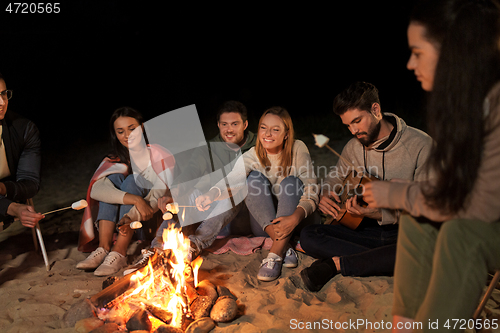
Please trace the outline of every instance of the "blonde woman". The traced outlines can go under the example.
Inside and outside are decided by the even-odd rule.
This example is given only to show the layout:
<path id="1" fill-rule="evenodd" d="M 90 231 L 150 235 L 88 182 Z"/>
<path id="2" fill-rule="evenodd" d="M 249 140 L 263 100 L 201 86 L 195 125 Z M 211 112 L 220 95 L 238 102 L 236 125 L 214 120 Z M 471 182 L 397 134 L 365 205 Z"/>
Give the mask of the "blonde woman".
<path id="1" fill-rule="evenodd" d="M 318 193 L 317 180 L 314 173 L 309 152 L 306 146 L 302 141 L 294 139 L 294 132 L 292 120 L 287 110 L 281 107 L 272 107 L 264 112 L 259 122 L 258 129 L 258 139 L 256 146 L 242 155 L 247 179 L 247 185 L 248 193 L 245 199 L 253 225 L 262 229 L 273 241 L 269 254 L 262 262 L 257 276 L 260 281 L 272 281 L 280 276 L 282 266 L 292 268 L 298 265 L 297 255 L 289 245 L 289 241 L 295 229 L 305 218 L 313 215 L 318 203 Z M 232 194 L 227 189 L 225 181 L 217 183 L 207 194 L 198 197 L 196 201 L 198 209 L 202 211 L 207 210 L 213 201 L 226 199 Z M 242 176 L 233 171 L 227 176 L 229 184 L 238 183 L 237 178 Z"/>

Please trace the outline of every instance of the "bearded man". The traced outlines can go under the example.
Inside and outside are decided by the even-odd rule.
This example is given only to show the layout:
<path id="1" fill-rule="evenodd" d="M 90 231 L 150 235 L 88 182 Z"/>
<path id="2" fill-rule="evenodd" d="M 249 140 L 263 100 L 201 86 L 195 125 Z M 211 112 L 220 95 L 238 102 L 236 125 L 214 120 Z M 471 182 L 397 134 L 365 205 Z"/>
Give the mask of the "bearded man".
<path id="1" fill-rule="evenodd" d="M 308 226 L 302 230 L 300 238 L 302 249 L 308 254 L 319 259 L 300 273 L 307 288 L 312 291 L 318 291 L 334 276 L 339 273 L 346 276 L 392 275 L 394 269 L 398 228 L 399 211 L 373 208 L 365 205 L 360 196 L 353 196 L 342 205 L 339 196 L 344 189 L 345 181 L 350 174 L 362 174 L 374 176 L 381 180 L 400 180 L 421 181 L 427 179 L 427 173 L 424 165 L 429 155 L 433 140 L 424 132 L 409 126 L 400 118 L 394 114 L 382 112 L 377 89 L 374 85 L 364 82 L 356 82 L 336 96 L 334 103 L 334 111 L 354 136 L 345 146 L 336 167 L 332 169 L 323 183 L 319 207 L 322 212 L 336 218 L 345 211 L 353 217 L 357 217 L 361 222 L 354 230 L 343 225 L 341 219 L 339 224 L 325 224 Z"/>

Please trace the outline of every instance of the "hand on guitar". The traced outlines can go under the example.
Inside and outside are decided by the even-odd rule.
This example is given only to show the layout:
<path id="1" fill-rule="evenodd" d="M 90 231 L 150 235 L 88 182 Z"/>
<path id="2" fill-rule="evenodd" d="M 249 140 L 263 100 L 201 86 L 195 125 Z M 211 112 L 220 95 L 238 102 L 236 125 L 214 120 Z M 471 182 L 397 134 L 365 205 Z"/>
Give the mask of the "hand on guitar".
<path id="1" fill-rule="evenodd" d="M 357 196 L 355 196 L 347 200 L 346 205 L 346 210 L 353 215 L 363 217 L 368 217 L 376 220 L 380 220 L 382 219 L 382 215 L 379 209 L 373 208 L 369 205 L 365 207 L 362 206 L 358 203 Z"/>
<path id="2" fill-rule="evenodd" d="M 318 207 L 320 211 L 324 213 L 332 216 L 337 219 L 338 213 L 341 209 L 339 205 L 337 204 L 341 201 L 339 197 L 335 192 L 331 191 L 321 196 L 320 201 Z"/>

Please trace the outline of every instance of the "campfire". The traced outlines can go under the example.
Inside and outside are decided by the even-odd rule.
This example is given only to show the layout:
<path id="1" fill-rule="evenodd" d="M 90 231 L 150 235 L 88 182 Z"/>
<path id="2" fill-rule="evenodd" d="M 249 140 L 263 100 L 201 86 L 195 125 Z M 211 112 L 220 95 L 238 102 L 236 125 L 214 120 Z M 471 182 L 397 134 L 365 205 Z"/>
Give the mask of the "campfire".
<path id="1" fill-rule="evenodd" d="M 174 332 L 189 331 L 190 325 L 196 325 L 205 327 L 209 330 L 215 326 L 215 322 L 227 322 L 235 318 L 238 309 L 236 299 L 226 287 L 220 286 L 215 286 L 207 280 L 198 283 L 198 270 L 202 263 L 201 256 L 191 263 L 187 261 L 190 243 L 177 228 L 172 227 L 164 231 L 163 238 L 163 251 L 159 250 L 150 258 L 148 265 L 135 272 L 116 280 L 106 280 L 102 291 L 89 299 L 95 311 L 96 316 L 104 322 L 109 323 L 114 323 L 128 331 L 141 330 L 152 332 Z"/>

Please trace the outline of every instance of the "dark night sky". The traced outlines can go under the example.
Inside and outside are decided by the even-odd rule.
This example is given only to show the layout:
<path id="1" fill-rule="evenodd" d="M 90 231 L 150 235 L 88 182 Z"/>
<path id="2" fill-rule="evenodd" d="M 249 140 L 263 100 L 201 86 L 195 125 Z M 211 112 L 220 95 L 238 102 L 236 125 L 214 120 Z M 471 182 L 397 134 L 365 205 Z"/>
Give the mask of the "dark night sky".
<path id="1" fill-rule="evenodd" d="M 165 5 L 161 8 L 137 2 L 109 1 L 94 2 L 74 0 L 63 3 L 59 14 L 10 14 L 5 12 L 6 3 L 1 4 L 0 25 L 0 70 L 6 78 L 8 88 L 15 92 L 8 108 L 34 120 L 41 130 L 43 140 L 50 144 L 56 141 L 70 143 L 76 140 L 101 140 L 107 137 L 107 125 L 110 114 L 118 107 L 128 105 L 137 108 L 148 120 L 167 111 L 195 103 L 203 123 L 215 122 L 215 109 L 224 100 L 237 99 L 245 103 L 256 119 L 270 105 L 284 105 L 294 117 L 331 115 L 331 104 L 335 95 L 353 81 L 362 80 L 374 83 L 380 89 L 383 111 L 393 111 L 404 116 L 410 124 L 419 122 L 420 116 L 417 112 L 422 95 L 418 84 L 405 66 L 409 53 L 406 42 L 407 17 L 412 3 L 403 1 L 391 4 L 352 2 L 348 5 L 308 6 L 305 2 L 298 6 L 274 7 L 251 4 L 226 8 L 188 6 L 181 8 Z"/>

